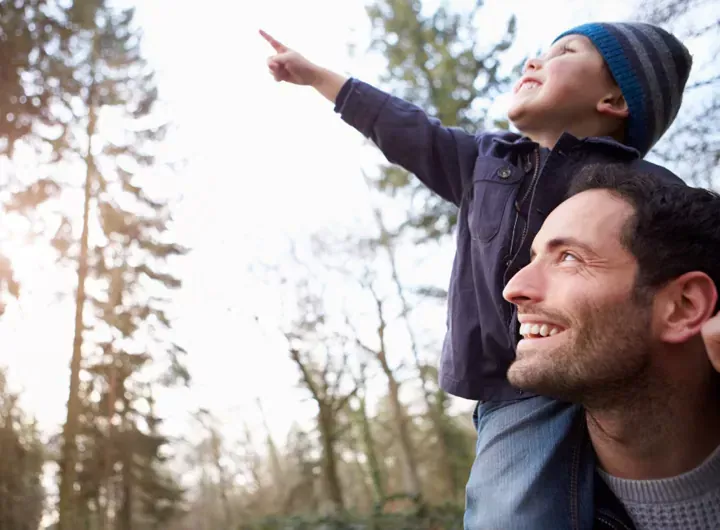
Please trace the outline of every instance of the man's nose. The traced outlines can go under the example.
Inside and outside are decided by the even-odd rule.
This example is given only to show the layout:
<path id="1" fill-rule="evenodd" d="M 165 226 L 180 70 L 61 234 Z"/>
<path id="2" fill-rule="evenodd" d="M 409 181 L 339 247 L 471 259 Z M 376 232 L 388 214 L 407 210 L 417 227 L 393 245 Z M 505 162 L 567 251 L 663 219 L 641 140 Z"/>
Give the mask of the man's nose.
<path id="1" fill-rule="evenodd" d="M 536 264 L 531 263 L 516 273 L 510 280 L 503 291 L 503 297 L 509 302 L 516 305 L 531 303 L 537 303 L 542 301 L 543 284 L 539 268 Z"/>

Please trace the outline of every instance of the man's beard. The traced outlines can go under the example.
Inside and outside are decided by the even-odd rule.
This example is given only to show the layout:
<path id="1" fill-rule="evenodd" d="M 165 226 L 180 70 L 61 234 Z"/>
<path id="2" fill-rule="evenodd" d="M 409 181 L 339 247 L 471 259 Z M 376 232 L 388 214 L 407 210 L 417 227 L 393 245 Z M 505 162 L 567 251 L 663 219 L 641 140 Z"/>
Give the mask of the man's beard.
<path id="1" fill-rule="evenodd" d="M 572 322 L 572 326 L 564 331 L 563 343 L 555 348 L 546 350 L 539 345 L 537 351 L 527 351 L 510 366 L 507 379 L 516 387 L 559 400 L 581 404 L 594 408 L 607 408 L 646 393 L 649 380 L 651 307 L 652 303 L 632 294 L 626 301 L 609 303 L 605 306 L 585 305 L 574 308 L 572 320 L 561 314 L 548 312 L 539 307 L 525 309 L 534 314 L 547 316 L 551 320 L 559 322 Z"/>

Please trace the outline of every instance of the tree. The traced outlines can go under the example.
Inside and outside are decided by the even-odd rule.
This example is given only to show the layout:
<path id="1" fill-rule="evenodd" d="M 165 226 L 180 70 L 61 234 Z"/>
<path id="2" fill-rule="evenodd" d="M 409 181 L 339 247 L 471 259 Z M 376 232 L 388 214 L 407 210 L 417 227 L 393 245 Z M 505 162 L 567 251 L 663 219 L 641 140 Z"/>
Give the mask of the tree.
<path id="1" fill-rule="evenodd" d="M 307 432 L 294 425 L 290 430 L 286 446 L 289 471 L 288 478 L 289 485 L 283 505 L 282 513 L 287 514 L 307 512 L 314 513 L 319 509 L 320 499 L 318 493 L 317 478 L 318 461 L 312 456 L 316 448 Z"/>
<path id="2" fill-rule="evenodd" d="M 372 25 L 371 50 L 381 53 L 387 62 L 386 72 L 380 79 L 393 93 L 419 106 L 447 126 L 459 126 L 471 132 L 493 125 L 502 128 L 508 128 L 507 122 L 490 123 L 487 114 L 489 106 L 495 97 L 510 88 L 510 78 L 502 74 L 501 61 L 503 53 L 514 41 L 516 24 L 514 16 L 507 21 L 506 34 L 499 42 L 493 44 L 480 41 L 474 20 L 484 4 L 482 0 L 476 1 L 473 8 L 467 12 L 453 12 L 444 1 L 432 14 L 426 14 L 422 0 L 376 0 L 366 9 Z M 394 195 L 401 192 L 420 199 L 419 211 L 411 210 L 404 226 L 419 229 L 423 238 L 434 239 L 450 232 L 456 223 L 456 208 L 430 192 L 403 170 L 395 166 L 382 166 L 376 185 L 382 190 Z"/>
<path id="3" fill-rule="evenodd" d="M 100 295 L 91 299 L 107 325 L 124 339 L 132 338 L 143 323 L 151 330 L 169 328 L 170 324 L 162 308 L 163 299 L 149 294 L 142 303 L 136 297 L 147 290 L 141 283 L 148 280 L 172 288 L 179 287 L 179 281 L 156 267 L 158 263 L 185 252 L 182 248 L 166 241 L 165 233 L 169 215 L 166 206 L 149 197 L 137 183 L 136 174 L 154 162 L 153 146 L 164 137 L 166 126 L 154 122 L 152 110 L 158 94 L 152 72 L 140 55 L 139 36 L 133 26 L 133 9 L 119 10 L 102 0 L 87 0 L 75 3 L 66 13 L 69 34 L 62 49 L 64 64 L 73 74 L 63 77 L 64 101 L 69 112 L 62 145 L 64 156 L 81 160 L 85 168 L 82 226 L 80 244 L 74 244 L 71 216 L 62 217 L 53 242 L 59 251 L 77 262 L 76 314 L 67 420 L 65 425 L 60 494 L 60 530 L 70 528 L 76 461 L 76 439 L 81 409 L 79 387 L 85 324 L 86 282 L 91 273 L 105 284 L 117 299 L 106 300 Z M 147 351 L 134 354 L 123 350 L 115 352 L 103 363 L 112 367 L 116 362 L 135 367 L 147 361 Z M 101 232 L 92 247 L 90 240 L 90 210 L 95 213 Z M 123 136 L 103 134 L 103 126 L 123 126 Z M 130 523 L 130 498 L 125 498 L 123 507 L 126 526 Z M 172 344 L 168 352 L 174 359 L 181 350 Z M 122 202 L 134 200 L 136 211 L 128 210 Z M 150 443 L 148 459 L 155 450 Z"/>
<path id="4" fill-rule="evenodd" d="M 206 434 L 206 438 L 203 442 L 204 447 L 201 465 L 210 464 L 214 469 L 216 477 L 217 489 L 217 496 L 221 500 L 222 515 L 220 525 L 224 528 L 234 528 L 235 524 L 233 510 L 230 504 L 231 488 L 231 476 L 226 466 L 223 461 L 225 456 L 224 441 L 215 420 L 207 410 L 202 409 L 194 415 L 196 420 Z"/>
<path id="5" fill-rule="evenodd" d="M 374 253 L 379 252 L 385 254 L 389 268 L 390 275 L 401 307 L 400 317 L 405 327 L 410 349 L 420 381 L 420 385 L 430 426 L 434 452 L 436 456 L 438 475 L 444 478 L 444 486 L 451 499 L 458 500 L 463 496 L 467 469 L 474 457 L 472 450 L 462 443 L 466 438 L 458 434 L 448 413 L 449 396 L 438 384 L 437 369 L 422 360 L 420 354 L 420 346 L 412 322 L 412 309 L 418 303 L 411 303 L 406 287 L 401 280 L 395 249 L 402 243 L 402 232 L 390 232 L 387 227 L 380 209 L 375 207 L 374 214 L 379 234 L 376 238 L 369 238 L 361 243 Z"/>
<path id="6" fill-rule="evenodd" d="M 170 440 L 159 432 L 160 419 L 156 415 L 151 385 L 136 380 L 137 375 L 151 359 L 149 355 L 131 354 L 115 350 L 113 344 L 103 345 L 104 355 L 86 369 L 90 378 L 80 386 L 82 408 L 78 444 L 83 450 L 79 455 L 77 485 L 80 493 L 73 500 L 81 524 L 95 524 L 102 528 L 121 530 L 162 527 L 178 514 L 182 491 L 165 465 L 168 457 L 165 448 Z"/>
<path id="7" fill-rule="evenodd" d="M 12 158 L 16 142 L 40 138 L 36 133 L 38 124 L 50 125 L 55 122 L 49 105 L 51 92 L 48 83 L 48 76 L 54 58 L 48 53 L 49 46 L 58 40 L 56 19 L 46 14 L 50 3 L 46 0 L 16 0 L 11 2 L 3 2 L 0 11 L 0 73 L 0 110 L 0 154 Z"/>
<path id="8" fill-rule="evenodd" d="M 322 306 L 322 298 L 308 291 L 300 294 L 298 316 L 291 330 L 285 333 L 289 348 L 290 357 L 299 369 L 301 376 L 301 384 L 307 389 L 318 407 L 317 423 L 321 447 L 323 476 L 329 511 L 336 513 L 343 511 L 345 507 L 339 471 L 338 458 L 336 447 L 339 438 L 346 428 L 338 420 L 339 415 L 348 405 L 348 401 L 357 393 L 357 388 L 347 388 L 347 381 L 350 371 L 348 360 L 349 352 L 342 340 L 338 345 L 332 344 L 332 337 L 324 331 L 325 316 Z M 325 354 L 321 355 L 320 350 L 325 350 Z"/>
<path id="9" fill-rule="evenodd" d="M 368 414 L 366 392 L 366 368 L 363 363 L 359 370 L 359 376 L 356 380 L 356 385 L 358 389 L 356 398 L 357 406 L 352 410 L 355 426 L 358 431 L 357 436 L 361 441 L 362 446 L 372 486 L 373 495 L 373 499 L 377 505 L 383 505 L 387 497 L 385 485 L 385 479 L 373 434 L 371 424 L 371 420 Z"/>
<path id="10" fill-rule="evenodd" d="M 645 3 L 639 9 L 640 19 L 664 27 L 675 34 L 688 46 L 694 59 L 691 75 L 685 90 L 682 107 L 673 125 L 651 152 L 663 163 L 672 167 L 684 178 L 694 185 L 706 187 L 716 187 L 720 173 L 720 136 L 717 124 L 720 120 L 720 7 L 717 2 L 708 2 L 704 0 L 658 0 L 651 3 Z"/>
<path id="11" fill-rule="evenodd" d="M 34 422 L 26 417 L 18 405 L 18 396 L 8 391 L 5 373 L 0 371 L 0 452 L 3 456 L 0 466 L 0 530 L 36 530 L 39 526 L 43 513 L 45 498 L 45 492 L 41 482 L 44 459 L 41 440 Z"/>
<path id="12" fill-rule="evenodd" d="M 56 31 L 57 25 L 54 19 L 45 14 L 49 3 L 45 0 L 18 0 L 13 2 L 4 2 L 0 8 L 0 166 L 3 170 L 3 157 L 12 160 L 17 142 L 24 141 L 37 147 L 46 140 L 38 131 L 38 125 L 51 126 L 54 122 L 50 108 L 50 93 L 48 81 L 53 59 L 47 51 L 58 39 Z M 11 263 L 7 256 L 0 254 L 0 315 L 5 311 L 4 295 L 19 296 L 19 286 Z M 6 190 L 12 179 L 12 173 L 9 169 L 0 173 L 0 185 Z"/>
<path id="13" fill-rule="evenodd" d="M 158 471 L 164 439 L 154 431 L 160 420 L 151 416 L 132 416 L 131 406 L 139 399 L 149 403 L 148 390 L 141 391 L 132 381 L 147 368 L 149 359 L 167 358 L 168 368 L 157 383 L 170 384 L 189 379 L 181 360 L 184 350 L 170 341 L 166 291 L 181 286 L 168 270 L 168 262 L 187 251 L 169 239 L 170 205 L 146 192 L 141 181 L 156 167 L 156 146 L 164 137 L 168 125 L 159 121 L 154 110 L 158 95 L 153 73 L 140 53 L 140 35 L 133 23 L 134 10 L 118 8 L 106 0 L 79 0 L 66 6 L 54 5 L 43 12 L 54 30 L 53 50 L 44 79 L 52 122 L 43 139 L 52 144 L 53 179 L 41 178 L 16 190 L 5 209 L 31 217 L 38 233 L 55 233 L 51 240 L 63 263 L 76 269 L 75 321 L 67 415 L 63 435 L 60 480 L 59 529 L 74 529 L 77 519 L 74 507 L 88 500 L 75 498 L 79 472 L 83 471 L 78 458 L 78 434 L 91 444 L 90 428 L 97 427 L 95 443 L 105 438 L 108 455 L 123 445 L 122 508 L 119 512 L 123 528 L 130 528 L 135 508 L 128 492 L 137 490 L 149 495 L 150 483 L 163 502 L 176 497 L 173 485 L 159 486 L 166 478 Z M 92 391 L 82 387 L 81 372 L 86 369 L 94 378 L 95 389 L 108 401 L 106 408 L 93 411 L 94 403 L 83 403 L 83 397 L 91 399 Z M 138 502 L 138 511 L 162 519 L 161 509 L 145 499 Z M 112 429 L 83 424 L 88 421 L 110 421 L 118 417 L 123 429 Z M 74 211 L 72 195 L 81 179 L 82 201 Z M 131 472 L 129 461 L 144 458 L 144 469 Z M 105 457 L 106 482 L 114 470 Z M 136 392 L 126 397 L 118 391 Z"/>
<path id="14" fill-rule="evenodd" d="M 412 439 L 407 411 L 400 398 L 400 382 L 395 373 L 395 369 L 391 367 L 386 340 L 386 330 L 388 325 L 384 301 L 375 288 L 371 279 L 363 280 L 365 289 L 371 294 L 375 302 L 377 314 L 377 345 L 373 347 L 367 344 L 356 334 L 355 343 L 365 352 L 377 361 L 387 381 L 388 387 L 388 396 L 392 412 L 394 427 L 394 432 L 397 437 L 400 451 L 404 493 L 411 498 L 420 500 L 422 491 L 415 449 Z"/>

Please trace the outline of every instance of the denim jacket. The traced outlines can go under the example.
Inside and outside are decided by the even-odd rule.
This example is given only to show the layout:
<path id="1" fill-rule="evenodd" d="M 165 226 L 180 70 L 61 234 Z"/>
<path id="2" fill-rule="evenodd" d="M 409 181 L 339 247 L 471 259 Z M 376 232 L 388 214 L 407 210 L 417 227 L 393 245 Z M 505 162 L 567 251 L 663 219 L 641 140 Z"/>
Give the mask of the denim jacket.
<path id="1" fill-rule="evenodd" d="M 614 494 L 602 478 L 596 471 L 597 461 L 587 427 L 586 413 L 582 407 L 575 407 L 576 412 L 568 437 L 570 463 L 569 484 L 569 510 L 572 530 L 591 530 L 583 526 L 589 524 L 581 522 L 581 514 L 590 513 L 594 514 L 592 520 L 592 530 L 635 530 L 635 526 L 621 502 Z M 588 510 L 583 502 L 592 502 L 592 510 Z"/>
<path id="2" fill-rule="evenodd" d="M 456 128 L 446 127 L 414 105 L 355 79 L 351 79 L 340 89 L 335 108 L 342 119 L 375 143 L 390 162 L 397 164 L 414 174 L 431 190 L 458 207 L 457 246 L 449 285 L 447 330 L 443 346 L 439 378 L 441 387 L 450 394 L 473 400 L 505 400 L 519 398 L 524 393 L 512 387 L 505 375 L 515 355 L 518 329 L 513 306 L 502 298 L 502 292 L 507 281 L 529 261 L 531 243 L 547 215 L 564 200 L 573 175 L 589 164 L 608 162 L 628 163 L 641 171 L 661 176 L 670 182 L 683 183 L 669 171 L 641 159 L 638 151 L 608 138 L 578 138 L 565 133 L 545 158 L 536 142 L 510 132 L 470 134 Z"/>

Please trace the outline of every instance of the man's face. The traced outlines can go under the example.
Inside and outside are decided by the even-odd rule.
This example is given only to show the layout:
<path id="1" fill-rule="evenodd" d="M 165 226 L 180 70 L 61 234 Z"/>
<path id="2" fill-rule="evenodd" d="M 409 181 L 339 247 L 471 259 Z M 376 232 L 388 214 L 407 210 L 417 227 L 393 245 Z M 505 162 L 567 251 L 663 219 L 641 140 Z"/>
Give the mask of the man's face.
<path id="1" fill-rule="evenodd" d="M 568 35 L 557 41 L 546 54 L 527 63 L 523 76 L 514 87 L 512 101 L 508 113 L 508 117 L 520 131 L 529 132 L 540 130 L 571 129 L 574 123 L 587 120 L 596 115 L 597 104 L 616 86 L 601 55 L 588 38 L 580 35 Z"/>
<path id="2" fill-rule="evenodd" d="M 549 215 L 533 243 L 531 263 L 516 274 L 504 289 L 504 298 L 517 305 L 522 339 L 518 344 L 516 360 L 507 372 L 510 382 L 518 387 L 562 400 L 585 403 L 601 399 L 615 389 L 638 383 L 647 369 L 652 336 L 650 331 L 652 300 L 643 299 L 635 293 L 635 279 L 638 268 L 636 260 L 621 244 L 621 229 L 634 211 L 629 204 L 604 190 L 591 190 L 576 195 L 564 202 Z"/>

